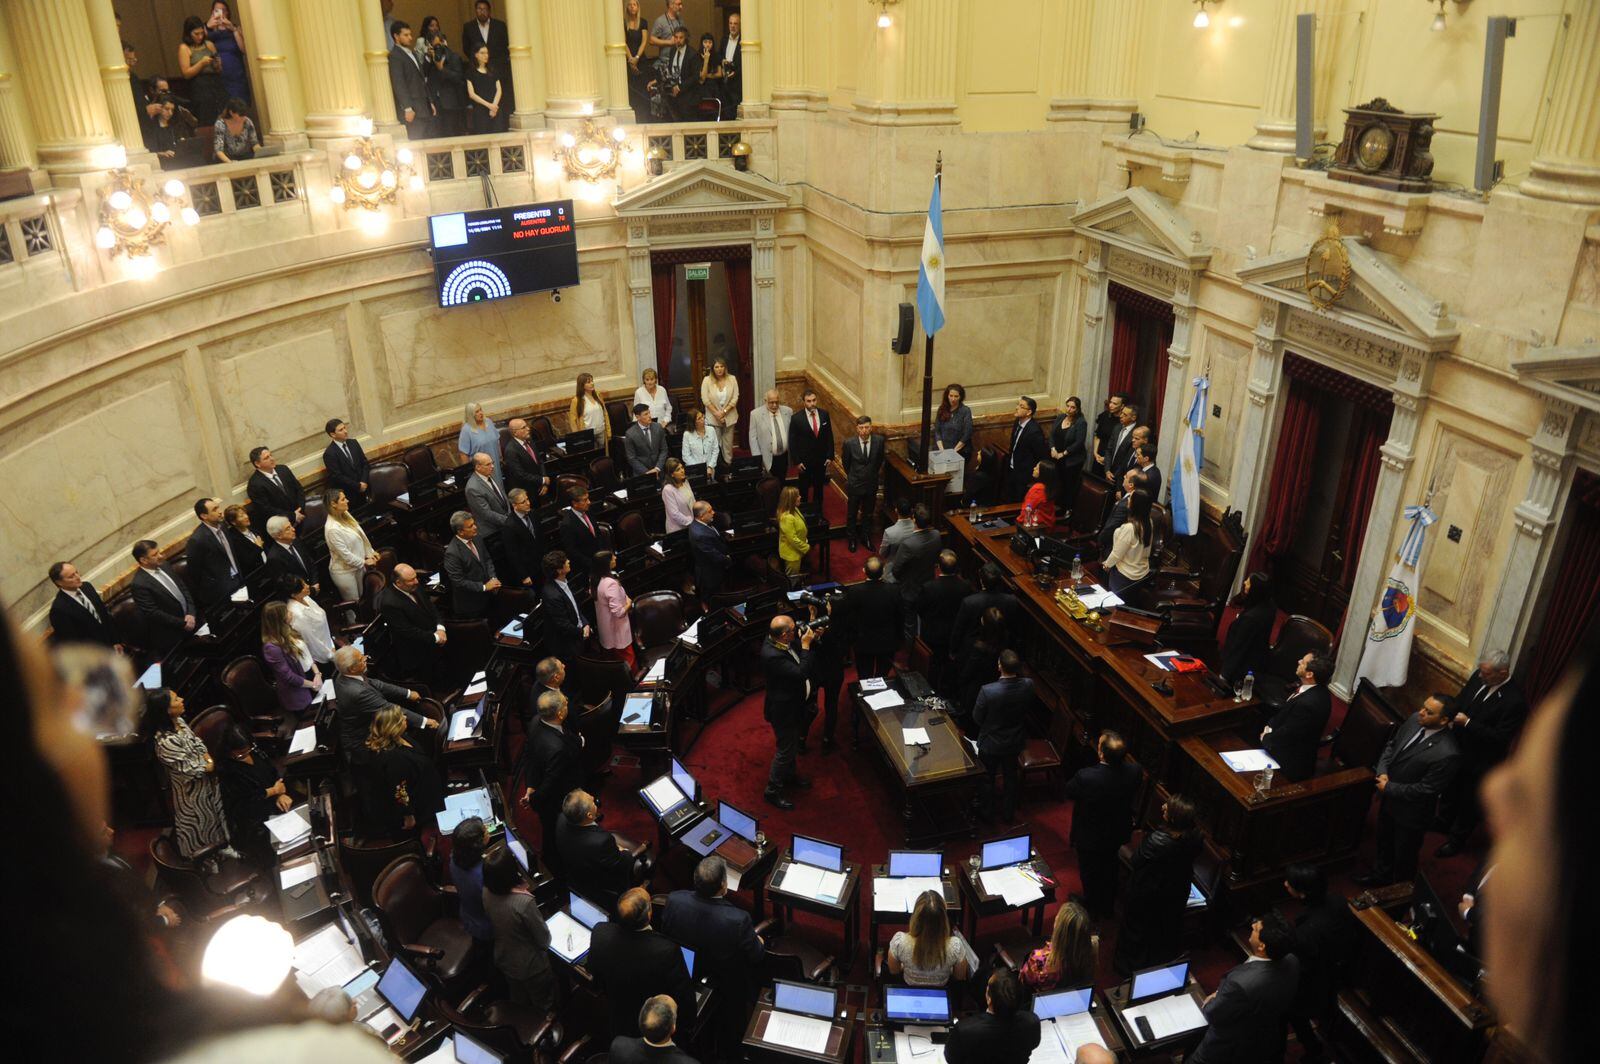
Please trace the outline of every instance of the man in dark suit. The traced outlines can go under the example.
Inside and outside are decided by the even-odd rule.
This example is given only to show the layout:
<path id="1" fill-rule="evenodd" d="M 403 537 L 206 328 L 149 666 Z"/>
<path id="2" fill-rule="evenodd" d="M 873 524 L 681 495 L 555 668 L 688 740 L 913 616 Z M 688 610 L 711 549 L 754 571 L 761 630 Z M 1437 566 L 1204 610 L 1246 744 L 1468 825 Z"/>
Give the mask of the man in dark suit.
<path id="1" fill-rule="evenodd" d="M 1136 468 L 1135 455 L 1139 446 L 1151 443 L 1151 431 L 1149 427 L 1141 424 L 1134 427 L 1123 445 L 1119 447 L 1113 459 L 1108 478 L 1114 483 L 1119 482 L 1125 473 Z M 1132 407 L 1125 407 L 1124 412 L 1131 411 Z"/>
<path id="2" fill-rule="evenodd" d="M 162 660 L 200 625 L 200 609 L 183 583 L 162 564 L 162 556 L 157 544 L 150 540 L 140 540 L 134 545 L 132 555 L 138 567 L 132 579 L 132 594 L 145 625 L 146 650 L 155 660 Z"/>
<path id="3" fill-rule="evenodd" d="M 594 930 L 586 965 L 611 1005 L 611 1030 L 618 1035 L 631 1037 L 639 1035 L 639 1014 L 646 1000 L 661 993 L 672 997 L 680 1016 L 694 1016 L 695 1002 L 693 984 L 677 944 L 650 926 L 651 908 L 649 893 L 639 887 L 628 891 L 618 902 L 616 919 L 598 925 Z"/>
<path id="4" fill-rule="evenodd" d="M 998 968 L 989 975 L 985 990 L 985 1011 L 961 1018 L 949 1032 L 943 1055 L 946 1064 L 999 1064 L 1012 1061 L 1026 1061 L 1041 1041 L 1041 1026 L 1037 1015 L 1021 1007 L 1022 995 L 1016 976 L 1006 968 Z"/>
<path id="5" fill-rule="evenodd" d="M 1121 482 L 1122 490 L 1116 502 L 1109 512 L 1097 536 L 1097 543 L 1102 557 L 1109 555 L 1112 549 L 1115 532 L 1126 520 L 1127 512 L 1133 491 L 1139 489 L 1142 485 L 1136 472 L 1130 470 L 1124 474 Z"/>
<path id="6" fill-rule="evenodd" d="M 1102 476 L 1108 465 L 1114 441 L 1120 430 L 1120 412 L 1128 397 L 1123 393 L 1113 391 L 1108 398 L 1101 413 L 1097 415 L 1094 430 L 1093 466 L 1096 473 Z"/>
<path id="7" fill-rule="evenodd" d="M 863 415 L 857 418 L 855 436 L 841 447 L 840 463 L 846 477 L 848 549 L 852 552 L 857 550 L 858 540 L 867 544 L 870 550 L 873 517 L 885 456 L 884 438 L 873 434 L 871 417 Z"/>
<path id="8" fill-rule="evenodd" d="M 647 999 L 639 1013 L 640 1036 L 636 1038 L 620 1035 L 614 1038 L 606 1055 L 608 1064 L 699 1064 L 695 1059 L 676 1046 L 673 1040 L 677 1026 L 677 1005 L 669 995 L 661 994 Z"/>
<path id="9" fill-rule="evenodd" d="M 1114 484 L 1120 481 L 1122 474 L 1131 463 L 1131 451 L 1135 442 L 1132 437 L 1138 415 L 1137 408 L 1125 399 L 1116 411 L 1116 422 L 1107 436 L 1102 454 L 1105 479 Z"/>
<path id="10" fill-rule="evenodd" d="M 1447 790 L 1459 768 L 1461 756 L 1457 743 L 1446 724 L 1455 712 L 1455 699 L 1437 692 L 1426 699 L 1419 712 L 1401 723 L 1378 761 L 1376 786 L 1380 794 L 1375 861 L 1370 872 L 1352 877 L 1358 885 L 1369 886 L 1411 881 L 1416 876 L 1418 855 L 1425 832 L 1435 813 L 1439 797 Z"/>
<path id="11" fill-rule="evenodd" d="M 1442 804 L 1441 815 L 1448 828 L 1448 840 L 1436 850 L 1436 857 L 1450 857 L 1461 851 L 1483 815 L 1478 797 L 1484 775 L 1506 758 L 1528 714 L 1527 699 L 1511 676 L 1509 657 L 1501 651 L 1485 655 L 1456 698 L 1456 708 L 1450 727 L 1462 754 L 1460 769 Z"/>
<path id="12" fill-rule="evenodd" d="M 536 723 L 528 725 L 518 772 L 523 782 L 520 804 L 535 811 L 541 823 L 541 845 L 545 861 L 555 872 L 561 869 L 561 856 L 557 841 L 563 804 L 569 794 L 580 790 L 583 782 L 581 769 L 582 737 L 564 727 L 568 712 L 568 701 L 559 691 L 543 690 L 535 700 Z"/>
<path id="13" fill-rule="evenodd" d="M 389 77 L 397 115 L 405 126 L 409 140 L 425 139 L 433 135 L 437 110 L 427 79 L 427 72 L 422 61 L 414 52 L 415 36 L 411 26 L 402 20 L 397 20 L 391 25 L 392 45 L 388 55 Z"/>
<path id="14" fill-rule="evenodd" d="M 1094 917 L 1109 916 L 1113 910 L 1117 885 L 1119 848 L 1131 838 L 1134 814 L 1133 806 L 1143 774 L 1139 765 L 1128 758 L 1125 740 L 1115 731 L 1106 730 L 1097 739 L 1097 763 L 1077 770 L 1065 786 L 1064 796 L 1074 801 L 1069 841 L 1076 852 L 1086 907 Z"/>
<path id="15" fill-rule="evenodd" d="M 532 512 L 533 506 L 529 491 L 516 486 L 508 492 L 510 511 L 509 517 L 501 531 L 500 546 L 509 571 L 507 579 L 512 585 L 531 589 L 537 587 L 543 578 L 542 563 L 543 554 L 537 532 L 537 523 Z"/>
<path id="16" fill-rule="evenodd" d="M 980 688 L 972 716 L 978 727 L 978 752 L 988 774 L 988 781 L 979 798 L 980 815 L 986 820 L 993 815 L 997 774 L 1004 779 L 1000 811 L 1004 824 L 1014 823 L 1018 781 L 1018 758 L 1026 741 L 1027 717 L 1037 702 L 1032 679 L 1019 676 L 1021 661 L 1015 650 L 1006 649 L 1000 653 L 998 661 L 1000 678 Z"/>
<path id="17" fill-rule="evenodd" d="M 1306 653 L 1298 663 L 1296 672 L 1301 684 L 1298 689 L 1273 716 L 1260 735 L 1263 747 L 1280 766 L 1285 776 L 1292 781 L 1302 781 L 1314 774 L 1318 750 L 1331 713 L 1331 696 L 1327 687 L 1334 663 L 1328 656 Z"/>
<path id="18" fill-rule="evenodd" d="M 592 633 L 592 623 L 569 584 L 572 567 L 570 560 L 564 551 L 552 551 L 544 556 L 543 565 L 546 581 L 541 591 L 543 630 L 546 648 L 553 655 L 569 666 L 577 660 L 584 643 Z"/>
<path id="19" fill-rule="evenodd" d="M 569 888 L 609 911 L 615 908 L 619 899 L 637 880 L 634 857 L 620 846 L 615 836 L 599 824 L 598 800 L 581 788 L 569 792 L 561 803 L 561 816 L 556 824 L 556 845 L 559 852 L 563 878 Z"/>
<path id="20" fill-rule="evenodd" d="M 109 623 L 109 614 L 100 596 L 92 584 L 84 580 L 71 562 L 56 562 L 49 568 L 49 577 L 58 590 L 50 608 L 49 619 L 52 643 L 86 642 L 114 648 L 117 644 Z"/>
<path id="21" fill-rule="evenodd" d="M 409 707 L 408 703 L 420 703 L 420 694 L 416 691 L 368 675 L 368 661 L 364 652 L 352 644 L 334 650 L 334 664 L 337 671 L 333 690 L 341 749 L 347 760 L 360 761 L 365 759 L 365 744 L 372 720 L 379 711 L 392 704 L 401 707 L 410 726 L 416 728 L 437 728 L 440 724 Z"/>
<path id="22" fill-rule="evenodd" d="M 395 674 L 420 677 L 431 680 L 440 676 L 444 648 L 448 637 L 439 620 L 431 598 L 421 584 L 414 567 L 401 563 L 395 566 L 391 582 L 377 597 L 377 609 L 389 636 L 390 650 L 394 658 Z"/>
<path id="23" fill-rule="evenodd" d="M 954 621 L 961 604 L 972 592 L 972 586 L 960 573 L 960 562 L 953 550 L 942 550 L 937 557 L 937 575 L 923 586 L 917 603 L 920 625 L 920 637 L 930 648 L 928 681 L 937 688 L 949 655 Z"/>
<path id="24" fill-rule="evenodd" d="M 927 585 L 932 580 L 942 546 L 942 537 L 934 526 L 932 513 L 926 504 L 918 503 L 911 509 L 915 529 L 900 542 L 888 564 L 885 580 L 894 584 L 900 591 L 904 606 L 905 634 L 908 640 L 916 636 L 919 599 Z"/>
<path id="25" fill-rule="evenodd" d="M 515 418 L 507 423 L 510 436 L 502 450 L 501 472 L 507 492 L 519 488 L 525 490 L 534 501 L 540 500 L 548 491 L 549 478 L 546 474 L 543 462 L 532 439 L 531 427 L 525 419 Z"/>
<path id="26" fill-rule="evenodd" d="M 559 525 L 560 541 L 579 583 L 587 587 L 595 555 L 598 551 L 610 549 L 610 537 L 595 524 L 589 513 L 592 503 L 589 491 L 580 487 L 572 492 L 570 505 L 563 511 Z"/>
<path id="27" fill-rule="evenodd" d="M 1282 1059 L 1284 1050 L 1284 1021 L 1297 990 L 1300 962 L 1292 953 L 1292 936 L 1286 924 L 1275 912 L 1254 920 L 1248 944 L 1249 958 L 1225 976 L 1216 991 L 1206 997 L 1203 1009 L 1208 1024 L 1199 1046 L 1186 1059 L 1186 1064 L 1261 1064 Z"/>
<path id="28" fill-rule="evenodd" d="M 323 458 L 327 472 L 326 481 L 328 486 L 344 491 L 353 508 L 366 502 L 369 488 L 370 464 L 359 442 L 350 438 L 348 421 L 338 418 L 329 419 L 324 429 L 331 441 L 324 451 Z"/>
<path id="29" fill-rule="evenodd" d="M 456 511 L 450 517 L 450 526 L 454 535 L 446 549 L 442 566 L 450 586 L 452 609 L 457 617 L 467 619 L 486 617 L 492 595 L 501 585 L 488 552 L 477 546 L 478 524 L 470 512 Z"/>
<path id="30" fill-rule="evenodd" d="M 252 525 L 264 529 L 272 516 L 282 515 L 297 525 L 304 519 L 305 492 L 290 468 L 278 464 L 269 448 L 263 446 L 251 449 L 250 458 L 254 471 L 247 482 L 247 495 L 250 501 Z"/>
<path id="31" fill-rule="evenodd" d="M 731 556 L 722 535 L 714 525 L 715 511 L 709 501 L 697 500 L 693 507 L 694 520 L 687 528 L 696 588 L 702 602 L 721 592 L 731 561 Z"/>
<path id="32" fill-rule="evenodd" d="M 791 785 L 803 790 L 811 787 L 810 781 L 798 775 L 795 765 L 801 731 L 815 712 L 811 649 L 816 633 L 808 629 L 796 636 L 796 622 L 786 614 L 773 618 L 760 654 L 765 683 L 764 716 L 774 731 L 775 751 L 764 796 L 769 803 L 785 810 L 794 809 L 794 803 L 784 795 L 783 787 Z"/>
<path id="33" fill-rule="evenodd" d="M 727 16 L 727 29 L 714 54 L 714 64 L 719 67 L 721 76 L 717 94 L 722 103 L 722 119 L 736 117 L 738 107 L 742 101 L 742 43 L 740 14 L 736 9 Z"/>
<path id="34" fill-rule="evenodd" d="M 474 55 L 480 42 L 488 44 L 491 68 L 497 72 L 504 90 L 502 113 L 511 114 L 515 109 L 515 97 L 509 61 L 509 35 L 507 25 L 503 20 L 492 17 L 492 7 L 489 0 L 478 0 L 474 5 L 474 20 L 464 23 L 460 41 L 463 54 L 469 58 Z"/>
<path id="35" fill-rule="evenodd" d="M 281 581 L 286 575 L 305 580 L 312 585 L 313 593 L 321 589 L 316 579 L 318 569 L 307 555 L 297 544 L 297 533 L 290 519 L 281 515 L 276 515 L 268 519 L 266 527 L 268 538 L 265 551 L 265 567 L 275 580 Z"/>
<path id="36" fill-rule="evenodd" d="M 751 915 L 727 899 L 727 870 L 725 860 L 713 854 L 700 860 L 693 873 L 693 889 L 671 892 L 662 915 L 662 931 L 676 942 L 695 951 L 697 966 L 723 996 L 717 1015 L 718 1043 L 723 1059 L 737 1060 L 739 1043 L 748 1021 L 758 982 L 755 976 L 765 951 L 763 939 L 755 932 Z"/>
<path id="37" fill-rule="evenodd" d="M 1154 444 L 1147 440 L 1135 445 L 1133 449 L 1133 463 L 1131 470 L 1143 480 L 1142 488 L 1151 495 L 1152 500 L 1159 501 L 1162 478 L 1161 472 L 1155 464 L 1156 449 Z"/>
<path id="38" fill-rule="evenodd" d="M 858 676 L 862 678 L 885 676 L 894 664 L 894 657 L 902 642 L 904 605 L 899 592 L 894 586 L 883 582 L 884 565 L 880 558 L 872 557 L 866 562 L 864 582 L 848 588 L 844 601 L 844 611 L 850 632 Z"/>
<path id="39" fill-rule="evenodd" d="M 193 506 L 199 523 L 189 537 L 185 550 L 189 579 L 202 606 L 209 610 L 224 602 L 243 585 L 243 569 L 236 560 L 226 534 L 220 500 L 214 499 L 198 499 Z"/>
<path id="40" fill-rule="evenodd" d="M 1033 469 L 1039 461 L 1047 457 L 1049 449 L 1043 431 L 1035 418 L 1037 403 L 1031 396 L 1019 396 L 1015 411 L 1016 418 L 1010 434 L 1010 452 L 1006 460 L 1005 497 L 1006 501 L 1021 501 L 1032 482 Z"/>
<path id="41" fill-rule="evenodd" d="M 1020 613 L 1020 605 L 1015 595 L 1007 591 L 1003 575 L 998 565 L 991 562 L 984 564 L 979 573 L 980 590 L 966 597 L 959 606 L 951 632 L 950 646 L 952 657 L 958 655 L 976 633 L 978 622 L 989 607 L 1000 608 L 1006 620 L 1008 632 L 1015 631 Z"/>
<path id="42" fill-rule="evenodd" d="M 1321 1056 L 1322 1041 L 1312 1023 L 1326 1024 L 1334 1014 L 1335 995 L 1342 982 L 1341 972 L 1349 953 L 1351 913 L 1345 898 L 1329 896 L 1326 877 L 1320 868 L 1310 865 L 1292 865 L 1286 870 L 1285 890 L 1303 905 L 1302 912 L 1295 918 L 1291 932 L 1291 951 L 1299 960 L 1300 968 L 1298 988 L 1288 1016 L 1307 1060 Z"/>
<path id="43" fill-rule="evenodd" d="M 791 465 L 797 470 L 797 481 L 802 501 L 821 503 L 827 479 L 827 465 L 834 457 L 834 441 L 831 420 L 826 412 L 818 408 L 818 396 L 814 389 L 808 388 L 803 392 L 803 407 L 792 415 L 788 433 Z"/>
<path id="44" fill-rule="evenodd" d="M 624 440 L 625 451 L 631 476 L 649 475 L 659 476 L 668 456 L 668 450 L 665 429 L 653 423 L 653 415 L 650 405 L 643 403 L 636 403 L 633 408 L 635 423 L 628 428 Z"/>

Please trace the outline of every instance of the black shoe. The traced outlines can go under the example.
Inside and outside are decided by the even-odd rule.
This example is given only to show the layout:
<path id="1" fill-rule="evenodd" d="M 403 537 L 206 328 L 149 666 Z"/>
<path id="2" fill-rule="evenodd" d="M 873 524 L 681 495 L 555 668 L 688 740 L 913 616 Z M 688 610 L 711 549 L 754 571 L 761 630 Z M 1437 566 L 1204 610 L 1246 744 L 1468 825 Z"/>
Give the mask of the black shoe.
<path id="1" fill-rule="evenodd" d="M 1462 850 L 1462 844 L 1451 838 L 1435 850 L 1434 855 L 1440 858 L 1448 858 L 1458 855 Z"/>
<path id="2" fill-rule="evenodd" d="M 1353 882 L 1360 886 L 1367 887 L 1375 887 L 1388 885 L 1393 880 L 1391 875 L 1374 871 L 1351 876 Z"/>
<path id="3" fill-rule="evenodd" d="M 801 790 L 808 790 L 812 788 L 812 783 L 810 779 L 804 777 L 796 776 L 790 779 L 790 785 Z"/>
<path id="4" fill-rule="evenodd" d="M 763 798 L 770 804 L 782 810 L 792 810 L 796 807 L 793 802 L 783 796 L 781 792 L 769 789 L 764 792 Z"/>

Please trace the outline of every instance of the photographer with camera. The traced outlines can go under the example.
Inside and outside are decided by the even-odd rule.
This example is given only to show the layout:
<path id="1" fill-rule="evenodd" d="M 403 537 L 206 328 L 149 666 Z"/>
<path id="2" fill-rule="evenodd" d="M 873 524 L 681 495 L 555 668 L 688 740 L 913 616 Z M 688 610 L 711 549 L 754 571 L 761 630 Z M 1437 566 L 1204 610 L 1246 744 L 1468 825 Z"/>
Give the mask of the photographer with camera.
<path id="1" fill-rule="evenodd" d="M 793 605 L 807 611 L 805 629 L 816 637 L 812 645 L 812 673 L 816 687 L 822 694 L 823 705 L 822 750 L 828 751 L 834 748 L 839 701 L 844 681 L 845 640 L 843 634 L 833 630 L 833 606 L 842 596 L 842 591 L 836 591 L 826 596 L 804 593 Z M 805 739 L 817 714 L 814 703 L 801 731 L 799 751 L 806 752 Z"/>
<path id="2" fill-rule="evenodd" d="M 815 710 L 815 687 L 813 681 L 816 664 L 811 648 L 819 633 L 808 629 L 798 629 L 792 616 L 780 615 L 773 619 L 760 655 L 765 682 L 764 717 L 773 728 L 776 747 L 764 796 L 767 802 L 783 810 L 792 810 L 795 804 L 783 793 L 787 784 L 803 791 L 810 788 L 811 782 L 797 773 L 796 760 L 801 734 Z"/>

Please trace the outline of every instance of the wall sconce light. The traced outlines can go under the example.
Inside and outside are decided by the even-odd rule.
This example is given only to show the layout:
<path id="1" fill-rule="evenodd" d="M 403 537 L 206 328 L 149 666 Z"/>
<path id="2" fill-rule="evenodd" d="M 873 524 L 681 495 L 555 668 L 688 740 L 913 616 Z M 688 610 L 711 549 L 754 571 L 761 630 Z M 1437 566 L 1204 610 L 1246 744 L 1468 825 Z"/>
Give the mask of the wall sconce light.
<path id="1" fill-rule="evenodd" d="M 100 191 L 99 224 L 95 234 L 95 244 L 112 255 L 125 254 L 139 272 L 152 272 L 156 264 L 150 256 L 153 247 L 164 242 L 165 232 L 175 217 L 190 226 L 197 224 L 199 216 L 192 206 L 184 205 L 188 189 L 176 178 L 169 179 L 155 192 L 147 191 L 143 178 L 134 176 L 125 169 L 117 169 L 110 174 L 111 182 Z"/>
<path id="2" fill-rule="evenodd" d="M 399 148 L 392 162 L 370 138 L 361 138 L 342 160 L 328 194 L 331 202 L 343 205 L 347 211 L 359 206 L 370 212 L 375 212 L 396 201 L 398 188 L 403 182 L 414 191 L 423 188 L 422 176 L 413 168 L 414 156 L 409 148 Z"/>
<path id="3" fill-rule="evenodd" d="M 1199 6 L 1199 10 L 1194 17 L 1193 24 L 1194 28 L 1201 29 L 1207 28 L 1210 24 L 1210 17 L 1206 9 L 1207 3 L 1221 3 L 1223 0 L 1194 0 Z"/>
<path id="4" fill-rule="evenodd" d="M 730 152 L 736 170 L 740 172 L 748 171 L 750 162 L 751 147 L 748 143 L 741 139 L 731 147 Z"/>
<path id="5" fill-rule="evenodd" d="M 894 3 L 898 4 L 899 0 L 868 0 L 868 2 L 879 6 L 880 10 L 875 23 L 879 29 L 889 29 L 893 23 L 893 19 L 889 12 L 889 6 Z"/>
<path id="6" fill-rule="evenodd" d="M 622 126 L 613 127 L 608 134 L 590 118 L 586 118 L 577 134 L 566 132 L 562 134 L 554 154 L 555 160 L 563 165 L 568 179 L 585 181 L 596 184 L 615 178 L 624 153 L 633 150 L 627 143 L 627 133 Z"/>
<path id="7" fill-rule="evenodd" d="M 1447 0 L 1426 0 L 1428 2 L 1437 4 L 1438 10 L 1431 23 L 1430 28 L 1432 32 L 1441 32 L 1446 29 L 1447 23 L 1445 12 L 1445 7 Z M 1461 14 L 1459 9 L 1467 4 L 1471 0 L 1455 0 L 1458 9 L 1457 14 Z"/>
<path id="8" fill-rule="evenodd" d="M 648 171 L 653 176 L 659 176 L 663 173 L 666 154 L 665 150 L 658 146 L 650 148 L 647 154 Z"/>

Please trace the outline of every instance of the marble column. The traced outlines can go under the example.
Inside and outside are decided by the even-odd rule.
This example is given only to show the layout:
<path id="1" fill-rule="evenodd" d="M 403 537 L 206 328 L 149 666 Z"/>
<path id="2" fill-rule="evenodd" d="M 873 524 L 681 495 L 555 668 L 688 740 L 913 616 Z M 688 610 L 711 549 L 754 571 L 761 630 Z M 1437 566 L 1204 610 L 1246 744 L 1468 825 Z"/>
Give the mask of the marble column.
<path id="1" fill-rule="evenodd" d="M 806 110 L 814 95 L 807 84 L 805 61 L 811 35 L 807 19 L 808 5 L 805 0 L 768 0 L 766 35 L 771 44 L 768 68 L 770 77 L 770 110 Z"/>
<path id="2" fill-rule="evenodd" d="M 35 170 L 38 164 L 34 148 L 33 134 L 24 96 L 16 75 L 16 68 L 5 18 L 0 18 L 0 169 L 18 169 Z"/>
<path id="3" fill-rule="evenodd" d="M 599 4 L 558 2 L 546 1 L 542 6 L 542 17 L 547 98 L 547 114 L 552 117 L 575 117 L 592 114 L 603 105 L 605 93 L 601 67 L 603 47 Z"/>
<path id="4" fill-rule="evenodd" d="M 1090 410 L 1097 414 L 1100 408 L 1096 397 L 1106 394 L 1110 369 L 1104 356 L 1109 336 L 1109 324 L 1106 319 L 1109 306 L 1109 279 L 1105 266 L 1106 247 L 1103 243 L 1095 241 L 1090 244 L 1085 265 L 1087 280 L 1087 294 L 1084 307 L 1081 355 L 1078 361 L 1079 372 L 1070 390 L 1085 398 Z"/>
<path id="5" fill-rule="evenodd" d="M 609 111 L 620 121 L 633 121 L 634 117 L 629 103 L 628 86 L 628 51 L 625 34 L 624 15 L 621 4 L 609 3 L 604 6 L 605 66 L 606 104 Z"/>
<path id="6" fill-rule="evenodd" d="M 1246 400 L 1236 433 L 1233 464 L 1229 478 L 1231 507 L 1242 513 L 1245 529 L 1252 541 L 1259 530 L 1268 484 L 1271 451 L 1280 425 L 1283 387 L 1281 324 L 1290 311 L 1274 300 L 1263 298 L 1257 327 L 1254 331 L 1254 347 L 1246 389 Z M 1234 582 L 1236 587 L 1246 574 L 1242 567 Z"/>
<path id="7" fill-rule="evenodd" d="M 1247 146 L 1261 150 L 1290 154 L 1295 151 L 1297 59 L 1297 15 L 1314 14 L 1317 20 L 1318 35 L 1313 68 L 1314 140 L 1321 141 L 1326 139 L 1326 124 L 1321 121 L 1320 107 L 1327 97 L 1326 75 L 1332 68 L 1330 52 L 1334 38 L 1333 32 L 1322 32 L 1332 26 L 1327 18 L 1330 0 L 1294 0 L 1279 4 L 1272 46 L 1267 58 L 1267 77 L 1262 109 L 1255 125 L 1255 134 L 1246 142 Z"/>
<path id="8" fill-rule="evenodd" d="M 1083 116 L 1092 121 L 1125 125 L 1131 115 L 1137 111 L 1137 74 L 1143 19 L 1143 5 L 1132 5 L 1123 0 L 1095 0 L 1091 20 L 1091 47 L 1087 69 L 1088 105 Z"/>
<path id="9" fill-rule="evenodd" d="M 768 112 L 769 97 L 767 74 L 768 61 L 765 48 L 766 30 L 766 0 L 743 0 L 740 8 L 741 26 L 742 99 L 739 110 L 740 117 L 765 117 Z M 726 30 L 726 22 L 715 33 L 720 41 Z"/>
<path id="10" fill-rule="evenodd" d="M 852 117 L 861 122 L 880 125 L 949 126 L 957 125 L 956 80 L 960 6 L 944 0 L 905 0 L 895 10 L 893 26 L 875 31 L 878 50 L 875 62 L 870 65 L 875 76 L 875 84 L 864 74 Z"/>
<path id="11" fill-rule="evenodd" d="M 1519 185 L 1524 195 L 1587 205 L 1600 205 L 1600 4 L 1590 2 L 1573 5 L 1550 99 L 1537 139 L 1530 176 Z"/>
<path id="12" fill-rule="evenodd" d="M 329 3 L 324 0 L 289 0 L 296 54 L 304 94 L 306 130 L 312 142 L 364 135 L 371 125 L 367 112 L 368 81 L 361 56 L 352 43 L 363 40 L 360 12 L 355 4 Z"/>
<path id="13" fill-rule="evenodd" d="M 518 130 L 540 129 L 545 127 L 545 77 L 542 48 L 536 43 L 540 21 L 539 0 L 510 0 L 505 9 L 508 33 L 512 81 L 515 88 L 515 108 L 510 118 L 510 128 Z"/>
<path id="14" fill-rule="evenodd" d="M 1576 404 L 1546 397 L 1544 415 L 1535 434 L 1529 438 L 1532 469 L 1526 493 L 1513 512 L 1513 538 L 1502 567 L 1501 580 L 1478 657 L 1489 651 L 1513 652 L 1526 634 L 1527 623 L 1561 516 L 1561 491 L 1576 440 L 1579 418 L 1584 416 Z"/>
<path id="15" fill-rule="evenodd" d="M 1063 0 L 1063 31 L 1059 49 L 1061 62 L 1047 117 L 1050 122 L 1083 120 L 1089 110 L 1088 83 L 1094 0 Z"/>
<path id="16" fill-rule="evenodd" d="M 384 17 L 379 0 L 358 0 L 368 92 L 375 132 L 392 135 L 399 133 L 403 126 L 396 111 L 393 92 L 388 73 L 388 54 L 394 42 L 384 33 Z"/>
<path id="17" fill-rule="evenodd" d="M 82 0 L 6 0 L 1 18 L 10 30 L 13 53 L 32 117 L 38 158 L 54 180 L 123 165 L 127 155 L 117 141 L 97 63 L 88 12 Z"/>
<path id="18" fill-rule="evenodd" d="M 755 395 L 763 395 L 766 390 L 775 386 L 776 370 L 776 235 L 775 212 L 765 211 L 755 214 L 755 239 L 753 243 L 751 271 L 752 297 L 752 343 L 753 349 L 752 370 Z"/>
<path id="19" fill-rule="evenodd" d="M 258 83 L 261 89 L 262 132 L 265 142 L 296 148 L 305 147 L 304 118 L 297 85 L 289 66 L 287 43 L 284 32 L 286 15 L 282 8 L 283 0 L 249 0 L 250 28 L 248 42 L 256 51 L 255 60 Z"/>
<path id="20" fill-rule="evenodd" d="M 130 71 L 126 64 L 111 0 L 88 0 L 87 6 L 96 57 L 100 68 L 100 78 L 113 131 L 132 161 L 153 165 L 154 157 L 144 146 L 140 118 L 131 89 Z"/>
<path id="21" fill-rule="evenodd" d="M 636 346 L 637 375 L 648 369 L 655 369 L 657 364 L 653 296 L 653 280 L 647 222 L 639 218 L 626 219 L 627 231 L 627 265 L 631 315 Z"/>
<path id="22" fill-rule="evenodd" d="M 1194 310 L 1192 293 L 1199 279 L 1186 273 L 1186 280 L 1173 297 L 1174 323 L 1173 336 L 1167 352 L 1169 364 L 1163 401 L 1161 423 L 1157 427 L 1157 466 L 1165 472 L 1164 486 L 1169 486 L 1178 472 L 1175 456 L 1181 427 L 1193 395 L 1191 342 Z"/>

